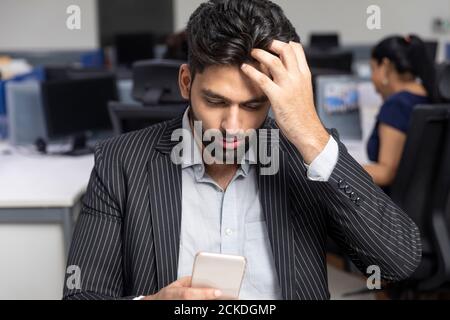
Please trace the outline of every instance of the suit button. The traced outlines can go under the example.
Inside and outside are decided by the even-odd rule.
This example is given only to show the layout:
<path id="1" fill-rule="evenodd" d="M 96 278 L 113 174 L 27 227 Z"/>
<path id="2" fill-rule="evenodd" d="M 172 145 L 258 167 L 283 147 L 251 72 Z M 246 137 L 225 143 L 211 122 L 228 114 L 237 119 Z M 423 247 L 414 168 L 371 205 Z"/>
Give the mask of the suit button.
<path id="1" fill-rule="evenodd" d="M 350 186 L 346 185 L 344 191 L 346 192 L 344 193 L 350 194 L 352 192 L 352 188 Z"/>
<path id="2" fill-rule="evenodd" d="M 355 200 L 356 205 L 360 206 L 359 205 L 361 204 L 362 200 L 360 197 L 357 197 Z"/>
<path id="3" fill-rule="evenodd" d="M 350 198 L 353 202 L 354 201 L 359 197 L 357 197 L 355 192 L 351 192 L 350 194 Z"/>
<path id="4" fill-rule="evenodd" d="M 338 186 L 341 190 L 342 189 L 345 187 L 345 181 L 343 179 L 339 179 L 338 182 Z"/>

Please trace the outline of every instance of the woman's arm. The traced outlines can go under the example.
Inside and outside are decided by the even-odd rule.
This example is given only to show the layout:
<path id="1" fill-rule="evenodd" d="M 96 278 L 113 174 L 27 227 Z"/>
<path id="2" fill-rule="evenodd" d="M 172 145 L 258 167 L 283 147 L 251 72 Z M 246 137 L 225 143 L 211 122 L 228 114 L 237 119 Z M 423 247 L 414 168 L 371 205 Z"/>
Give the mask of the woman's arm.
<path id="1" fill-rule="evenodd" d="M 365 165 L 364 168 L 372 177 L 375 183 L 380 186 L 389 186 L 394 180 L 401 157 L 406 139 L 406 134 L 399 130 L 391 126 L 381 123 L 380 122 L 379 129 L 380 145 L 378 163 Z"/>

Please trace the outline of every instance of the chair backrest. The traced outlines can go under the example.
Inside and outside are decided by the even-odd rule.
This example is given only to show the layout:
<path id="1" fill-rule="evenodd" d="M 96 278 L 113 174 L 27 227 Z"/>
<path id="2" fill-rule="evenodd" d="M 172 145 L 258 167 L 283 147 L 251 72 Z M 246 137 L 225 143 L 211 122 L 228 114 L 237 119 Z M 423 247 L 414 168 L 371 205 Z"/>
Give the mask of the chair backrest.
<path id="1" fill-rule="evenodd" d="M 108 106 L 111 120 L 114 132 L 117 135 L 137 130 L 168 120 L 172 119 L 182 114 L 185 110 L 187 106 L 186 104 L 167 105 L 147 107 L 141 106 L 131 105 L 115 102 L 110 102 Z"/>
<path id="2" fill-rule="evenodd" d="M 438 175 L 435 182 L 434 195 L 434 200 L 435 214 L 441 214 L 446 222 L 448 230 L 450 230 L 450 104 L 440 107 L 446 108 L 448 112 L 448 119 L 446 129 L 444 135 L 443 143 L 441 151 L 441 160 L 438 167 Z"/>
<path id="3" fill-rule="evenodd" d="M 450 105 L 420 105 L 414 108 L 406 142 L 395 180 L 391 187 L 391 198 L 396 203 L 413 219 L 420 229 L 426 236 L 429 229 L 430 216 L 434 207 L 436 183 L 441 172 L 441 163 L 443 160 L 443 152 L 448 142 L 449 119 L 450 109 Z"/>

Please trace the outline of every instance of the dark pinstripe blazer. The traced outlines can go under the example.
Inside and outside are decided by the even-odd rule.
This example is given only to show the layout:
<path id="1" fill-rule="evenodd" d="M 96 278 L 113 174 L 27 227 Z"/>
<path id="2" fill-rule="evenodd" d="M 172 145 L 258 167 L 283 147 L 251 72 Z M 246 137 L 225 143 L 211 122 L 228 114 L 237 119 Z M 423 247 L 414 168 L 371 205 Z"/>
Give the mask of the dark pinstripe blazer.
<path id="1" fill-rule="evenodd" d="M 95 162 L 80 216 L 78 220 L 69 254 L 68 265 L 80 266 L 81 288 L 69 290 L 65 285 L 64 299 L 112 299 L 152 294 L 177 279 L 181 216 L 181 166 L 173 164 L 170 159 L 171 149 L 179 142 L 170 140 L 172 131 L 182 126 L 182 117 L 178 118 L 105 141 L 96 147 Z M 280 134 L 280 169 L 276 175 L 258 175 L 261 202 L 266 220 L 276 268 L 284 299 L 329 299 L 327 279 L 326 258 L 327 234 L 333 238 L 364 273 L 368 265 L 379 265 L 383 279 L 395 281 L 408 277 L 420 263 L 421 249 L 419 232 L 413 221 L 387 197 L 358 163 L 348 153 L 333 129 L 332 132 L 339 145 L 338 162 L 327 183 L 308 180 L 301 155 L 287 139 Z M 267 119 L 264 128 L 276 128 L 275 120 Z"/>

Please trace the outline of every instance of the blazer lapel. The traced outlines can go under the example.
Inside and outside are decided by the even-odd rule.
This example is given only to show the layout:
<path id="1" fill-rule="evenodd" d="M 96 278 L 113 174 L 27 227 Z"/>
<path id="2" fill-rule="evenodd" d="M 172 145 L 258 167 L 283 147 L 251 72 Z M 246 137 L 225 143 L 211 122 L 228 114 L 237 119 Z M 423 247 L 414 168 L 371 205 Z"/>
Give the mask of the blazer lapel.
<path id="1" fill-rule="evenodd" d="M 149 187 L 149 196 L 152 224 L 156 263 L 158 291 L 177 279 L 179 249 L 182 207 L 182 189 L 181 166 L 173 163 L 170 158 L 171 150 L 179 141 L 171 141 L 171 135 L 174 130 L 181 127 L 182 121 L 180 116 L 169 122 L 155 148 L 157 152 L 152 152 L 147 164 Z"/>
<path id="2" fill-rule="evenodd" d="M 294 246 L 293 230 L 290 215 L 288 192 L 289 166 L 285 154 L 279 149 L 279 169 L 278 173 L 271 175 L 261 175 L 261 171 L 262 163 L 258 167 L 258 179 L 261 203 L 267 223 L 268 232 L 277 271 L 282 290 L 283 298 L 289 300 L 295 299 L 295 291 Z M 269 129 L 267 137 L 270 138 L 270 129 L 274 128 L 266 122 L 264 129 Z M 261 143 L 267 143 L 270 141 L 260 137 Z M 279 146 L 282 146 L 280 141 Z"/>

